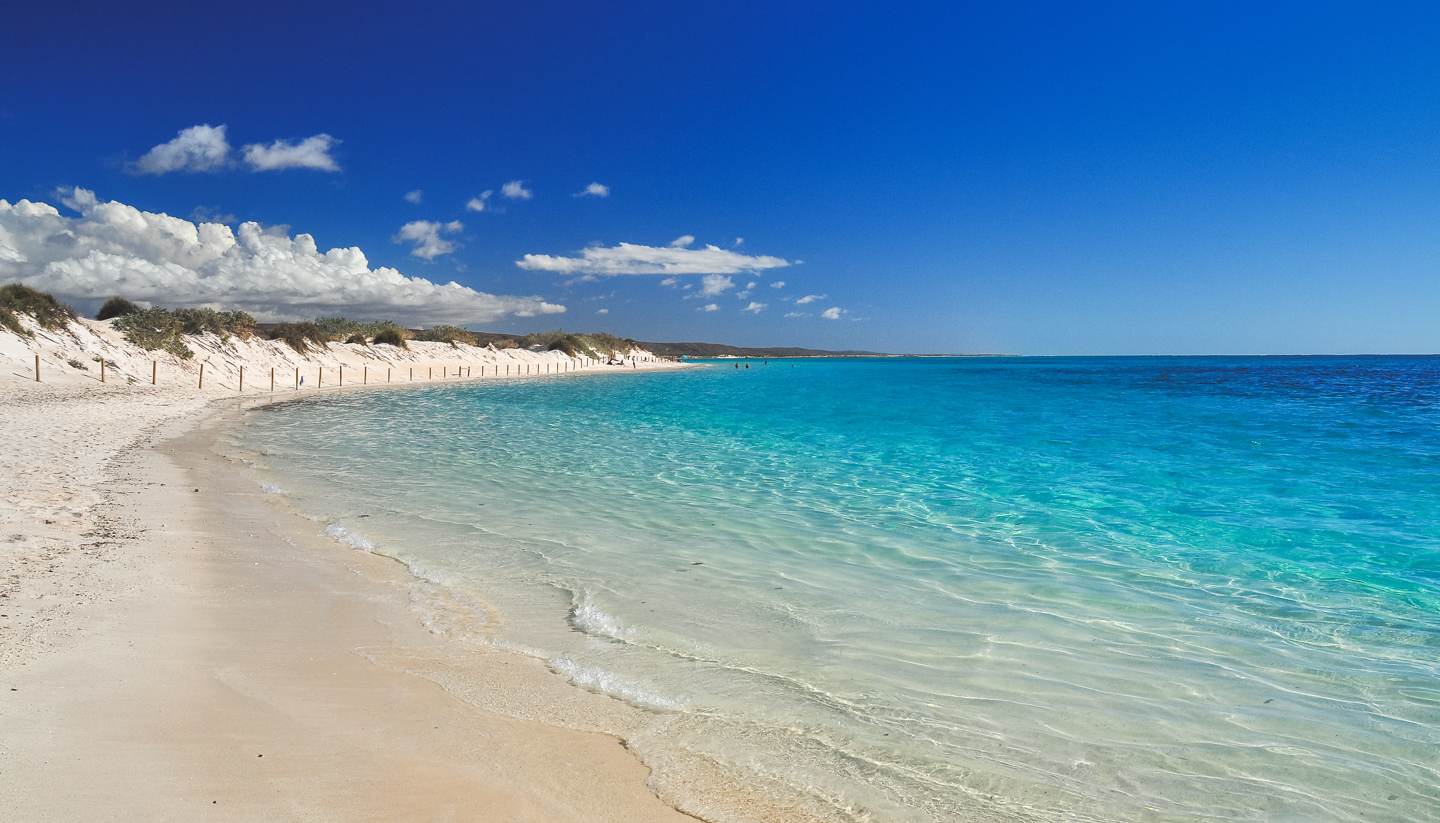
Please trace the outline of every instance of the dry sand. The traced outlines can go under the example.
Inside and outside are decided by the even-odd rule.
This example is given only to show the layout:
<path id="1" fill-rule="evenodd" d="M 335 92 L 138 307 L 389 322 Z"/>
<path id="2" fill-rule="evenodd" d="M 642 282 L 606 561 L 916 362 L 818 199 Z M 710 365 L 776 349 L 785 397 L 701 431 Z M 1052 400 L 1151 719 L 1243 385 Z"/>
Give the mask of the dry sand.
<path id="1" fill-rule="evenodd" d="M 394 561 L 341 547 L 269 497 L 212 448 L 215 427 L 235 401 L 216 400 L 184 387 L 100 383 L 82 371 L 54 385 L 24 381 L 22 360 L 9 351 L 0 389 L 7 438 L 0 456 L 0 809 L 5 820 L 688 820 L 647 788 L 647 769 L 613 737 L 483 710 L 419 673 L 464 667 L 467 682 L 518 692 L 577 717 L 609 700 L 570 686 L 539 663 L 516 655 L 463 649 L 425 628 L 409 606 L 412 580 Z"/>

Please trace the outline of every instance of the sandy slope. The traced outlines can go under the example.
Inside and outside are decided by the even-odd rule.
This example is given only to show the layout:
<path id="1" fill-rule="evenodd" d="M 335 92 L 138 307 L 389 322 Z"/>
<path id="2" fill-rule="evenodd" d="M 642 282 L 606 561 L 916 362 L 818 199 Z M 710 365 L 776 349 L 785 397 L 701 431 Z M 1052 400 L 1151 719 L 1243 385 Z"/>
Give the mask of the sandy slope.
<path id="1" fill-rule="evenodd" d="M 0 332 L 0 405 L 7 427 L 0 459 L 0 809 L 5 820 L 685 820 L 646 787 L 646 770 L 614 737 L 485 712 L 412 671 L 440 660 L 476 668 L 470 681 L 543 693 L 572 717 L 602 698 L 569 686 L 534 662 L 507 655 L 459 658 L 444 638 L 427 632 L 408 607 L 409 580 L 397 563 L 339 547 L 276 506 L 210 448 L 210 418 L 235 404 L 215 400 L 235 395 L 240 362 L 252 369 L 298 362 L 288 349 L 260 341 L 199 341 L 219 378 L 203 392 L 182 377 L 198 376 L 198 365 L 157 358 L 178 379 L 148 386 L 150 355 L 123 344 L 104 324 L 84 322 L 68 333 L 27 340 Z M 390 363 L 450 365 L 580 366 L 557 353 L 505 352 L 442 346 L 390 353 Z M 369 347 L 335 346 L 304 367 L 384 363 Z M 36 347 L 42 353 L 42 383 L 36 384 L 25 366 Z M 106 385 L 99 382 L 94 356 L 114 361 Z"/>

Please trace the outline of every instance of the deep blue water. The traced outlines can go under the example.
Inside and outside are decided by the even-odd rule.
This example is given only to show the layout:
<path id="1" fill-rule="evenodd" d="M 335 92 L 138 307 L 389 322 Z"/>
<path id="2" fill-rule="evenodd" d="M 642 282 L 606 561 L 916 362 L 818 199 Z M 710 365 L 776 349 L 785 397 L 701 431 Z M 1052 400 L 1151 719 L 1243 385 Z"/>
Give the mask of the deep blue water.
<path id="1" fill-rule="evenodd" d="M 683 797 L 700 762 L 836 818 L 942 820 L 1439 820 L 1440 804 L 1440 359 L 1415 357 L 752 360 L 748 369 L 723 361 L 688 372 L 487 383 L 317 398 L 257 415 L 244 433 L 301 505 L 505 616 L 490 638 L 545 658 L 558 674 L 654 712 L 652 728 L 631 738 L 664 790 Z"/>

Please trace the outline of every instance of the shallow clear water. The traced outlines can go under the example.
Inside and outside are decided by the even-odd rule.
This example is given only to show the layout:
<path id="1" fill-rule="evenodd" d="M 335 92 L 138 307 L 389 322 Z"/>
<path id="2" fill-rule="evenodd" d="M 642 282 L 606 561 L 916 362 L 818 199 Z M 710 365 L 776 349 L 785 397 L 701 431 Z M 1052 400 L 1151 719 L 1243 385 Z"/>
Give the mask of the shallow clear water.
<path id="1" fill-rule="evenodd" d="M 420 573 L 495 606 L 494 638 L 541 656 L 572 681 L 653 711 L 653 724 L 630 742 L 657 770 L 658 785 L 680 787 L 696 754 L 772 789 L 802 793 L 835 818 L 898 820 L 1350 820 L 1440 820 L 1440 358 L 1063 358 L 774 361 L 736 370 L 730 362 L 686 372 L 468 385 L 323 397 L 257 414 L 242 435 L 284 479 L 285 490 L 342 538 L 404 558 Z"/>

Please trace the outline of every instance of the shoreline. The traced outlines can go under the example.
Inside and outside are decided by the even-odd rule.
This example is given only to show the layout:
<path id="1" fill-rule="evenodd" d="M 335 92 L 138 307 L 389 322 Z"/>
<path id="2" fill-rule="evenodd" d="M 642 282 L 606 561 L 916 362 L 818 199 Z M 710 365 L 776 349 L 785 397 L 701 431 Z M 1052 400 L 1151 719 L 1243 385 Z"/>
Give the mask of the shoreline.
<path id="1" fill-rule="evenodd" d="M 649 770 L 618 736 L 484 710 L 421 670 L 465 667 L 465 681 L 497 693 L 510 691 L 572 718 L 611 711 L 614 700 L 570 684 L 536 661 L 510 652 L 481 652 L 425 627 L 409 603 L 416 578 L 397 560 L 344 547 L 277 502 L 217 450 L 216 437 L 255 407 L 322 394 L 326 389 L 228 403 L 137 387 L 26 387 L 10 385 L 5 393 L 33 407 L 32 425 L 48 425 L 74 411 L 80 418 L 51 436 L 115 416 L 105 404 L 146 404 L 129 441 L 118 431 L 110 454 L 84 453 L 86 500 L 65 500 L 74 516 L 69 550 L 52 534 L 50 552 L 61 559 L 45 574 L 13 573 L 0 601 L 7 671 L 1 700 L 0 803 L 24 819 L 253 819 L 258 816 L 367 819 L 497 816 L 507 819 L 695 820 L 657 797 L 647 783 Z M 21 613 L 26 596 L 42 603 L 80 593 L 86 603 Z M 27 492 L 12 487 L 6 503 L 18 503 Z M 25 518 L 23 508 L 5 513 L 12 523 Z"/>

